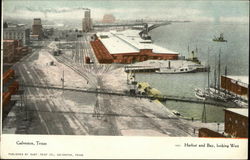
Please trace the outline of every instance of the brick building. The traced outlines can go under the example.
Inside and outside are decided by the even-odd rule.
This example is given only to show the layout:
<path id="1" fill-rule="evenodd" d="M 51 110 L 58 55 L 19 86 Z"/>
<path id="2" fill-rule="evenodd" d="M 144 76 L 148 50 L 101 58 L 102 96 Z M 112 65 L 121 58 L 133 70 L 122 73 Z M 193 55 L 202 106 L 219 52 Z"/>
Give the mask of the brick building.
<path id="1" fill-rule="evenodd" d="M 179 56 L 179 53 L 175 52 L 159 46 L 153 44 L 151 40 L 145 40 L 140 37 L 138 31 L 134 30 L 127 30 L 129 31 L 117 32 L 113 31 L 109 32 L 100 32 L 92 36 L 93 41 L 91 43 L 97 58 L 100 63 L 106 62 L 107 63 L 122 63 L 127 64 L 131 63 L 144 61 L 152 59 L 159 60 L 177 60 Z"/>
<path id="2" fill-rule="evenodd" d="M 223 134 L 206 128 L 200 128 L 199 131 L 199 137 L 225 137 L 232 138 L 230 137 L 243 138 L 248 138 L 248 108 L 228 108 L 223 111 L 225 111 L 224 126 L 224 130 Z"/>
<path id="3" fill-rule="evenodd" d="M 3 62 L 12 62 L 14 60 L 15 50 L 15 49 L 18 45 L 17 41 L 15 40 L 3 40 Z"/>
<path id="4" fill-rule="evenodd" d="M 234 137 L 245 138 L 249 137 L 248 136 L 248 110 L 247 108 L 241 109 L 243 108 L 227 108 L 229 109 L 225 109 L 225 133 L 226 133 Z"/>
<path id="5" fill-rule="evenodd" d="M 226 137 L 224 135 L 214 131 L 207 128 L 200 128 L 199 131 L 199 137 Z"/>
<path id="6" fill-rule="evenodd" d="M 239 96 L 243 96 L 248 97 L 248 76 L 223 76 L 225 75 L 221 76 L 221 88 L 225 89 L 226 90 Z"/>
<path id="7" fill-rule="evenodd" d="M 115 21 L 115 17 L 111 14 L 105 14 L 103 17 L 103 18 L 102 22 L 105 23 L 114 23 Z"/>
<path id="8" fill-rule="evenodd" d="M 20 58 L 21 57 L 25 54 L 31 51 L 31 49 L 26 46 L 24 46 L 22 45 L 22 41 L 20 40 L 3 40 L 3 62 L 6 63 L 13 62 L 16 58 Z"/>

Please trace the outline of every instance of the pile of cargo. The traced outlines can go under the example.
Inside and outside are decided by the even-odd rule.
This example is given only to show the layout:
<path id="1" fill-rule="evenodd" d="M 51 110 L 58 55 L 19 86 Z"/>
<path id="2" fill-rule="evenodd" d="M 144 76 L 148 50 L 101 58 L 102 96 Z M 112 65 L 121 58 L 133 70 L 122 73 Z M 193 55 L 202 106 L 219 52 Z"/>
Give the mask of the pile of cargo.
<path id="1" fill-rule="evenodd" d="M 101 41 L 97 39 L 98 40 L 95 40 L 90 42 L 96 56 L 96 59 L 97 57 L 99 63 L 103 63 L 108 64 L 113 63 L 113 58 L 108 51 L 104 46 Z"/>
<path id="2" fill-rule="evenodd" d="M 11 79 L 14 79 L 15 73 L 16 72 L 12 69 L 10 69 L 6 71 L 3 76 L 3 84 L 6 85 L 7 83 L 7 86 L 10 81 L 11 82 L 8 87 L 8 90 L 4 92 L 3 93 L 2 97 L 3 101 L 2 100 L 3 111 L 4 115 L 7 115 L 9 112 L 11 108 L 12 107 L 8 104 L 10 104 L 11 97 L 14 93 L 15 95 L 19 89 L 19 83 L 16 81 L 12 82 L 11 81 Z"/>
<path id="3" fill-rule="evenodd" d="M 90 61 L 90 57 L 86 56 L 85 58 L 85 62 L 86 64 L 90 64 L 91 62 Z"/>

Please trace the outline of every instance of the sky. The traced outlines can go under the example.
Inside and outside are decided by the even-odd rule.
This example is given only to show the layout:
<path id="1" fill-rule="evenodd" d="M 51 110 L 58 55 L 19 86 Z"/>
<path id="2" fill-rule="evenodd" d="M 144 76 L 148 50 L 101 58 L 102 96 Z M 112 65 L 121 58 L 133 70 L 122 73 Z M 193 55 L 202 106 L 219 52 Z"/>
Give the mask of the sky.
<path id="1" fill-rule="evenodd" d="M 187 0 L 183 1 L 163 0 L 157 0 L 153 1 L 149 0 L 138 0 L 134 1 L 130 0 L 59 0 L 43 0 L 45 1 L 37 0 L 3 0 L 3 13 L 4 19 L 10 18 L 31 19 L 39 17 L 40 18 L 47 18 L 51 20 L 64 19 L 66 18 L 74 20 L 78 20 L 83 18 L 84 12 L 83 8 L 87 8 L 91 9 L 91 17 L 95 20 L 101 20 L 104 14 L 113 14 L 118 19 L 126 20 L 145 19 L 179 20 L 203 21 L 216 22 L 238 22 L 249 23 L 249 2 L 245 0 L 239 1 L 222 1 L 214 0 L 206 1 L 192 0 L 194 1 Z"/>

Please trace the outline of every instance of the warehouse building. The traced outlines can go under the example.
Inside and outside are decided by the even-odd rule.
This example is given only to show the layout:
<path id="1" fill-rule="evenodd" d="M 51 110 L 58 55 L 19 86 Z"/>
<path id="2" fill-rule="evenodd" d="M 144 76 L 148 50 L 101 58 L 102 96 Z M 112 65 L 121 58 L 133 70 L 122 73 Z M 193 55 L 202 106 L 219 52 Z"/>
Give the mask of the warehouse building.
<path id="1" fill-rule="evenodd" d="M 115 31 L 107 32 L 101 32 L 97 33 L 92 37 L 94 41 L 90 42 L 93 48 L 98 60 L 101 64 L 102 62 L 111 63 L 123 63 L 127 64 L 131 63 L 144 61 L 152 59 L 157 60 L 174 60 L 178 59 L 179 53 L 175 52 L 159 46 L 153 44 L 151 40 L 145 40 L 140 37 L 138 30 L 128 30 L 119 32 Z"/>
<path id="2" fill-rule="evenodd" d="M 17 41 L 13 40 L 3 40 L 3 62 L 12 62 L 14 60 L 15 48 L 17 48 L 18 44 L 17 45 Z"/>
<path id="3" fill-rule="evenodd" d="M 229 109 L 225 109 L 225 132 L 233 137 L 246 138 L 248 137 L 248 109 L 246 108 L 227 108 Z"/>
<path id="4" fill-rule="evenodd" d="M 22 25 L 8 25 L 6 22 L 5 25 L 3 29 L 3 39 L 6 40 L 21 40 L 23 46 L 24 45 L 29 45 L 30 41 L 30 29 L 24 27 L 26 26 Z"/>
<path id="5" fill-rule="evenodd" d="M 248 86 L 249 84 L 248 80 L 248 76 L 223 76 L 225 75 L 221 76 L 221 88 L 222 88 L 227 91 L 241 97 L 246 98 L 248 97 L 248 88 L 249 90 Z"/>
<path id="6" fill-rule="evenodd" d="M 115 17 L 111 14 L 105 14 L 103 17 L 102 23 L 114 23 L 115 21 Z"/>
<path id="7" fill-rule="evenodd" d="M 21 40 L 3 40 L 3 61 L 4 63 L 8 63 L 12 62 L 17 59 L 21 57 L 26 54 L 26 53 L 31 52 L 31 48 L 26 47 L 28 46 L 23 46 Z"/>
<path id="8" fill-rule="evenodd" d="M 234 137 L 239 138 L 248 138 L 248 108 L 226 108 L 228 109 L 224 109 L 225 114 L 224 121 L 224 132 L 222 133 L 217 132 L 219 131 L 214 131 L 207 128 L 200 128 L 199 131 L 199 137 L 226 137 L 230 138 Z"/>

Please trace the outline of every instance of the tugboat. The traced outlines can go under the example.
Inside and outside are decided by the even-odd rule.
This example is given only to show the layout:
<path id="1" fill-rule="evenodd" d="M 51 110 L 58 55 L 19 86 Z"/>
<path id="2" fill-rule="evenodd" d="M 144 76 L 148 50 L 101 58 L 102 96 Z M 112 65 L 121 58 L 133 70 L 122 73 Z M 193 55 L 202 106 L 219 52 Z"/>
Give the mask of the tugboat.
<path id="1" fill-rule="evenodd" d="M 214 37 L 213 41 L 218 42 L 226 42 L 228 41 L 224 39 L 223 32 L 222 34 L 221 32 L 220 37 Z"/>

